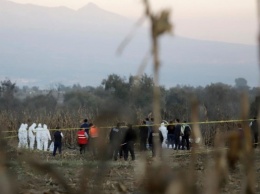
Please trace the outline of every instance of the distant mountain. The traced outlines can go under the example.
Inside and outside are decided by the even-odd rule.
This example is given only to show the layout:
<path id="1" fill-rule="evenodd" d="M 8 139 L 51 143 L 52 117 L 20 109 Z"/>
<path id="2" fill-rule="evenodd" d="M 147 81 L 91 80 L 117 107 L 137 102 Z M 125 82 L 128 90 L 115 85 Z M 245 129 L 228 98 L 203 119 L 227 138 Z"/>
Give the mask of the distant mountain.
<path id="1" fill-rule="evenodd" d="M 121 42 L 129 33 L 133 27 L 134 22 L 122 16 L 106 11 L 91 3 L 76 11 L 63 7 L 50 8 L 27 4 L 19 4 L 8 1 L 0 0 L 0 79 L 7 77 L 13 80 L 17 80 L 18 85 L 31 85 L 47 86 L 57 82 L 66 85 L 76 84 L 98 86 L 104 78 L 113 73 L 127 77 L 136 73 L 143 58 L 149 50 L 150 40 L 148 29 L 140 27 L 120 57 L 116 55 L 116 51 Z M 253 46 L 190 39 L 176 36 L 172 37 L 161 38 L 160 54 L 162 63 L 161 74 L 161 84 L 169 87 L 177 84 L 198 86 L 218 82 L 233 84 L 236 77 L 244 77 L 252 87 L 257 85 L 259 76 L 257 64 L 257 48 Z M 147 65 L 146 73 L 151 74 L 151 64 Z"/>

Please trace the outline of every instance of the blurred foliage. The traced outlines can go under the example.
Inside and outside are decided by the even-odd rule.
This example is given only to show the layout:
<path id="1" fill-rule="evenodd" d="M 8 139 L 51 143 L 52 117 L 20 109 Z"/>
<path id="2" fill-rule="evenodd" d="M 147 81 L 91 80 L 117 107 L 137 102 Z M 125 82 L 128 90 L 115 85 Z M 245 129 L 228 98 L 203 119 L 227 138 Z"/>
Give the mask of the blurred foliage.
<path id="1" fill-rule="evenodd" d="M 52 114 L 65 112 L 69 112 L 73 115 L 77 115 L 78 119 L 88 118 L 93 119 L 99 116 L 100 113 L 109 109 L 118 110 L 121 114 L 120 118 L 126 120 L 128 114 L 134 122 L 145 118 L 148 114 L 152 112 L 153 90 L 154 82 L 152 77 L 145 74 L 139 77 L 130 75 L 128 79 L 115 74 L 112 74 L 102 81 L 101 85 L 97 87 L 83 86 L 76 84 L 70 87 L 59 84 L 55 86 L 50 90 L 41 90 L 35 86 L 31 87 L 25 86 L 21 88 L 17 87 L 11 80 L 7 80 L 1 81 L 0 89 L 0 105 L 1 111 L 8 111 L 17 114 L 26 114 L 28 119 L 42 118 L 47 114 Z M 251 88 L 247 85 L 247 81 L 243 78 L 236 78 L 234 86 L 221 83 L 213 83 L 204 87 L 181 86 L 179 85 L 170 88 L 160 87 L 161 93 L 161 111 L 162 119 L 170 121 L 178 118 L 182 120 L 190 120 L 191 107 L 190 102 L 193 97 L 196 97 L 200 103 L 200 121 L 211 120 L 239 119 L 241 113 L 240 106 L 240 99 L 242 92 L 247 91 L 250 103 L 250 118 L 257 114 L 257 99 L 259 95 L 259 88 Z M 21 115 L 17 118 L 23 118 Z"/>

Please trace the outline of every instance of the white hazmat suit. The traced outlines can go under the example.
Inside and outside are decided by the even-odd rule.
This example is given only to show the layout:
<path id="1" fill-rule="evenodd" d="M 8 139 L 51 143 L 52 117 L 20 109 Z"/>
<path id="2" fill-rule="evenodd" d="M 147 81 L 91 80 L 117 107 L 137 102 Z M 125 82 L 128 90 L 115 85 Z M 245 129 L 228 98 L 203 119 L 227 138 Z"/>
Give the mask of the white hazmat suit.
<path id="1" fill-rule="evenodd" d="M 24 124 L 22 123 L 18 131 L 18 137 L 19 139 L 18 148 L 28 148 L 28 136 L 27 129 L 28 125 L 26 124 Z"/>
<path id="2" fill-rule="evenodd" d="M 53 152 L 54 148 L 54 142 L 52 141 L 49 147 L 49 151 L 52 152 Z"/>
<path id="3" fill-rule="evenodd" d="M 43 145 L 43 150 L 46 151 L 47 151 L 48 147 L 48 143 L 49 139 L 51 142 L 51 138 L 50 134 L 49 129 L 48 129 L 46 124 L 43 125 L 43 130 L 41 134 L 41 141 Z"/>
<path id="4" fill-rule="evenodd" d="M 37 148 L 38 150 L 42 150 L 41 135 L 41 134 L 43 130 L 41 123 L 40 122 L 35 130 L 36 132 L 36 136 Z"/>
<path id="5" fill-rule="evenodd" d="M 163 148 L 167 148 L 166 139 L 167 141 L 167 135 L 168 133 L 167 128 L 166 128 L 164 123 L 161 123 L 161 124 L 159 128 L 160 132 L 161 131 L 163 138 L 162 146 Z"/>
<path id="6" fill-rule="evenodd" d="M 32 151 L 34 149 L 35 141 L 35 137 L 36 129 L 35 131 L 36 124 L 34 123 L 29 127 L 28 131 L 29 141 L 29 147 Z"/>

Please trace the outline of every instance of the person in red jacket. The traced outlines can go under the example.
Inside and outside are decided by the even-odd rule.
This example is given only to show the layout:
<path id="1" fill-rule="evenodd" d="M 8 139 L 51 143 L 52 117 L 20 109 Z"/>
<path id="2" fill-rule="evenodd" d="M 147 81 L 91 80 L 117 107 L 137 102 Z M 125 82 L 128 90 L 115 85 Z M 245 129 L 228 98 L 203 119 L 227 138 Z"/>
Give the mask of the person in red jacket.
<path id="1" fill-rule="evenodd" d="M 78 144 L 80 148 L 80 153 L 81 155 L 83 151 L 85 154 L 85 149 L 88 142 L 88 134 L 86 133 L 84 128 L 82 128 L 77 132 Z"/>

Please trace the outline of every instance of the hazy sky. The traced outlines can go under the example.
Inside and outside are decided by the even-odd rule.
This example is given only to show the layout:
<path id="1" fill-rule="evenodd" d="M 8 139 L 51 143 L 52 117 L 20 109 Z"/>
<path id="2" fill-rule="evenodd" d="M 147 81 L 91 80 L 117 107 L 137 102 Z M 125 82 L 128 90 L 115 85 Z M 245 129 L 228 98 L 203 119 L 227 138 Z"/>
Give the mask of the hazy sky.
<path id="1" fill-rule="evenodd" d="M 256 44 L 257 30 L 258 32 L 256 16 L 256 0 L 152 0 L 151 3 L 155 12 L 162 8 L 170 8 L 172 11 L 172 20 L 175 26 L 175 34 L 193 38 L 211 40 L 249 44 Z M 142 14 L 143 8 L 141 0 L 11 0 L 20 3 L 28 3 L 46 6 L 65 6 L 76 10 L 91 2 L 106 10 L 131 18 L 138 19 Z"/>

